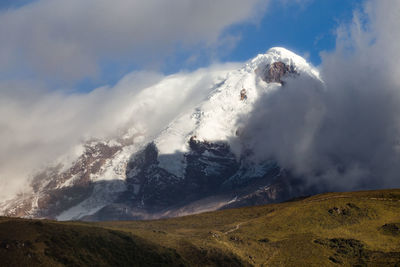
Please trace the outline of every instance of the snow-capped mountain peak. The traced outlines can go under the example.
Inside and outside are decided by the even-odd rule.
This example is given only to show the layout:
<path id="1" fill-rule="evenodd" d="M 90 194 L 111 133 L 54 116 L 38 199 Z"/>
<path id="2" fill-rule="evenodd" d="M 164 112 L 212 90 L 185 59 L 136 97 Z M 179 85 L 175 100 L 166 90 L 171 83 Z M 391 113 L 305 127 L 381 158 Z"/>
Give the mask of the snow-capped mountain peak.
<path id="1" fill-rule="evenodd" d="M 230 147 L 230 141 L 237 138 L 239 131 L 238 120 L 246 117 L 252 110 L 259 97 L 284 86 L 286 79 L 291 76 L 306 75 L 320 81 L 318 71 L 309 64 L 301 57 L 283 48 L 274 47 L 250 60 L 240 68 L 233 70 L 216 72 L 205 87 L 199 101 L 193 101 L 192 106 L 186 108 L 163 129 L 152 137 L 137 131 L 128 139 L 95 141 L 85 145 L 81 156 L 69 166 L 50 168 L 37 175 L 33 182 L 33 193 L 23 199 L 19 197 L 3 205 L 3 213 L 11 215 L 58 218 L 63 220 L 86 218 L 91 219 L 134 218 L 143 218 L 169 216 L 190 213 L 185 207 L 189 205 L 193 212 L 205 209 L 196 204 L 193 208 L 194 203 L 207 202 L 211 210 L 235 203 L 246 203 L 248 194 L 262 194 L 266 201 L 284 198 L 284 194 L 278 195 L 283 180 L 281 170 L 272 162 L 256 163 L 249 162 L 244 155 L 240 156 L 234 154 Z M 185 83 L 176 81 L 177 77 L 172 76 L 147 90 L 144 94 L 160 94 L 160 90 L 169 91 L 160 86 L 171 84 L 185 87 Z M 198 85 L 188 88 L 175 88 L 182 91 L 198 90 Z M 278 177 L 282 178 L 279 186 L 271 187 L 277 181 Z"/>
<path id="2" fill-rule="evenodd" d="M 197 140 L 213 142 L 226 141 L 236 135 L 238 118 L 250 112 L 259 95 L 277 87 L 277 84 L 261 85 L 262 81 L 257 70 L 263 69 L 267 69 L 275 63 L 280 62 L 292 70 L 293 73 L 304 73 L 314 76 L 319 79 L 318 72 L 301 57 L 284 48 L 275 47 L 268 50 L 266 54 L 260 54 L 248 62 L 241 68 L 227 74 L 225 79 L 219 84 L 215 88 L 204 102 L 195 107 L 189 112 L 176 119 L 155 140 L 156 144 L 160 154 L 176 154 L 176 157 L 169 157 L 165 160 L 161 160 L 160 163 L 163 167 L 179 177 L 183 177 L 185 165 L 183 158 L 183 154 L 189 151 L 188 142 L 192 136 L 196 136 Z M 244 98 L 240 97 L 243 92 Z"/>

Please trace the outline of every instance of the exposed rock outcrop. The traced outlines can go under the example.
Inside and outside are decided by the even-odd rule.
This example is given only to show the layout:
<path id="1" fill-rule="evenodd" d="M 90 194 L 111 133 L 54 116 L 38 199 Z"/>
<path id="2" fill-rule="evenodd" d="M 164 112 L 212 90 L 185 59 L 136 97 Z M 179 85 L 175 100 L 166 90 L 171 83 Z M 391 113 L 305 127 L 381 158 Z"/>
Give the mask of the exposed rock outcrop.
<path id="1" fill-rule="evenodd" d="M 242 101 L 247 99 L 247 93 L 246 89 L 243 88 L 240 93 L 240 100 L 242 100 Z"/>
<path id="2" fill-rule="evenodd" d="M 15 199 L 6 204 L 10 207 L 4 211 L 4 215 L 22 217 L 27 216 L 53 218 L 61 212 L 78 204 L 90 196 L 93 190 L 94 184 L 91 176 L 98 173 L 107 160 L 110 160 L 116 153 L 122 149 L 122 145 L 116 145 L 112 146 L 102 142 L 93 141 L 85 144 L 83 153 L 69 168 L 65 169 L 60 165 L 50 167 L 34 176 L 31 183 L 33 192 Z"/>
<path id="3" fill-rule="evenodd" d="M 260 75 L 261 79 L 268 83 L 274 82 L 277 83 L 284 84 L 284 82 L 282 78 L 290 74 L 295 74 L 297 73 L 293 65 L 286 65 L 285 63 L 281 62 L 275 62 L 273 63 L 268 65 L 264 67 L 260 67 L 256 69 L 256 74 Z"/>

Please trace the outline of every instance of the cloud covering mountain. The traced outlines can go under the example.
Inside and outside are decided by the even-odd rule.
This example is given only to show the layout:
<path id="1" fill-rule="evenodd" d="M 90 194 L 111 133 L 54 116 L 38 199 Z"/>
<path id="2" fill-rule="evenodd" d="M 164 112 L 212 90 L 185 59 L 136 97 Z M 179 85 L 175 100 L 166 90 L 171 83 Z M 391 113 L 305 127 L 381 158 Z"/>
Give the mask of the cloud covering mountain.
<path id="1" fill-rule="evenodd" d="M 245 123 L 246 135 L 258 159 L 276 159 L 281 166 L 304 178 L 312 185 L 317 185 L 326 190 L 349 190 L 354 189 L 396 187 L 400 186 L 400 153 L 399 148 L 400 128 L 400 70 L 399 65 L 400 55 L 399 51 L 400 33 L 397 29 L 400 27 L 400 3 L 396 1 L 368 1 L 362 10 L 356 11 L 350 24 L 340 26 L 337 30 L 337 42 L 335 51 L 322 53 L 321 76 L 324 82 L 324 87 L 320 88 L 311 81 L 299 79 L 288 81 L 285 90 L 278 90 L 260 100 L 254 109 L 251 119 Z"/>

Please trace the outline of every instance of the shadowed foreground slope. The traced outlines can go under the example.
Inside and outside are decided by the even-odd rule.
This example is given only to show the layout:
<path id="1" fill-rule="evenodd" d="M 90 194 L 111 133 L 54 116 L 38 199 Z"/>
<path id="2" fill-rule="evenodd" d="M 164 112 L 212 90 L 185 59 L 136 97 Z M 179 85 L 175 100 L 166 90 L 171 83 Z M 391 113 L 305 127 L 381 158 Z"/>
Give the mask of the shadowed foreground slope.
<path id="1" fill-rule="evenodd" d="M 127 233 L 90 226 L 83 226 L 73 222 L 67 223 L 60 223 L 49 221 L 14 219 L 1 218 L 0 223 L 0 261 L 2 266 L 60 266 L 64 265 L 71 266 L 139 266 L 150 265 L 154 266 L 161 265 L 181 266 L 185 263 L 178 254 L 172 249 L 167 249 Z"/>
<path id="2" fill-rule="evenodd" d="M 0 221 L 0 256 L 3 263 L 25 265 L 29 263 L 80 265 L 178 265 L 201 266 L 238 266 L 242 265 L 273 266 L 400 266 L 400 189 L 343 193 L 328 193 L 290 202 L 253 207 L 226 210 L 170 219 L 150 221 L 123 221 L 92 223 L 37 221 L 5 218 Z"/>

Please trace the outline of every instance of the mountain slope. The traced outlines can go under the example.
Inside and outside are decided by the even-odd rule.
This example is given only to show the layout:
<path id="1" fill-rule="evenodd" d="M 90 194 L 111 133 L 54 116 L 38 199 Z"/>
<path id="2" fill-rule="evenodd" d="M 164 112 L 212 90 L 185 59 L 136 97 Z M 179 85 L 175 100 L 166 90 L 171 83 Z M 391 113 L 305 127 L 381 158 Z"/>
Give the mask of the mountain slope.
<path id="1" fill-rule="evenodd" d="M 300 200 L 268 205 L 235 209 L 231 209 L 157 221 L 103 222 L 96 225 L 130 232 L 150 240 L 156 240 L 161 245 L 176 249 L 184 257 L 193 257 L 194 264 L 197 258 L 190 253 L 199 249 L 206 253 L 210 250 L 216 249 L 235 254 L 243 261 L 256 266 L 398 266 L 400 262 L 400 189 L 387 190 L 321 194 Z"/>
<path id="2" fill-rule="evenodd" d="M 0 222 L 0 254 L 3 262 L 8 262 L 15 266 L 32 263 L 32 259 L 39 259 L 43 263 L 68 264 L 68 261 L 78 263 L 82 266 L 90 266 L 91 260 L 96 259 L 98 264 L 110 262 L 127 265 L 131 262 L 146 266 L 153 264 L 166 265 L 207 266 L 396 266 L 400 263 L 400 189 L 386 190 L 322 194 L 290 202 L 235 209 L 230 209 L 176 218 L 148 221 L 121 221 L 89 223 L 75 222 L 59 222 L 2 218 Z M 121 252 L 130 251 L 126 253 L 111 253 L 115 247 Z M 97 247 L 99 240 L 102 248 Z M 137 250 L 131 250 L 137 245 Z"/>
<path id="3" fill-rule="evenodd" d="M 171 121 L 164 129 L 152 136 L 138 130 L 130 131 L 113 140 L 93 140 L 82 145 L 81 155 L 69 164 L 60 163 L 48 168 L 35 176 L 32 182 L 33 193 L 25 196 L 19 196 L 0 207 L 3 214 L 15 216 L 56 218 L 60 220 L 78 219 L 93 220 L 157 218 L 182 215 L 221 208 L 259 204 L 280 201 L 305 193 L 302 188 L 295 184 L 299 182 L 290 174 L 290 170 L 283 170 L 272 160 L 260 162 L 254 159 L 242 136 L 245 131 L 240 123 L 249 116 L 255 103 L 260 97 L 284 88 L 286 83 L 296 83 L 297 77 L 306 77 L 323 87 L 317 71 L 302 58 L 283 48 L 272 48 L 265 54 L 256 57 L 237 70 L 215 74 L 212 84 L 202 85 L 210 89 L 201 90 L 203 100 L 181 111 L 181 115 Z M 174 90 L 188 90 L 183 87 Z M 160 90 L 157 86 L 150 90 Z M 199 90 L 196 85 L 192 90 Z"/>

